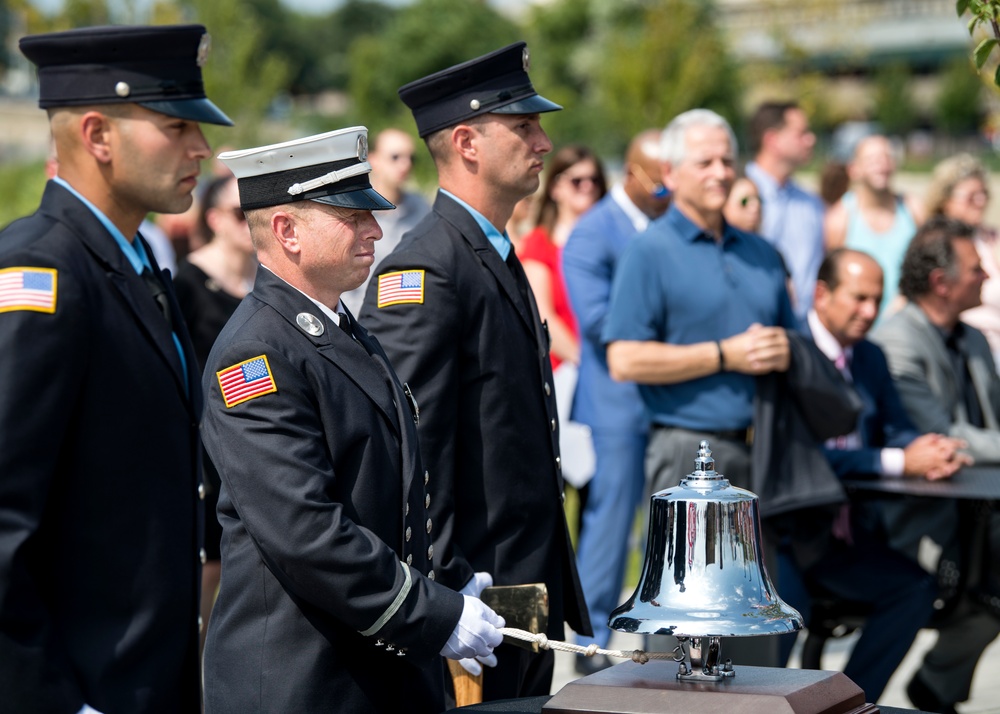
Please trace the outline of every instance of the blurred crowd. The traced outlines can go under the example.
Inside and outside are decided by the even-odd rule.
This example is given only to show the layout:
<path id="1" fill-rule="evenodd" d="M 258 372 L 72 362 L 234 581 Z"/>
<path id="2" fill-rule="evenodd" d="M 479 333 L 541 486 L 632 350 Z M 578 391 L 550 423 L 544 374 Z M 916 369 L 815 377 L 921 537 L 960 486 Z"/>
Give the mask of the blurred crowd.
<path id="1" fill-rule="evenodd" d="M 140 397 L 156 417 L 124 438 L 138 462 L 182 458 L 206 513 L 183 524 L 185 543 L 200 538 L 200 639 L 210 711 L 225 711 L 247 693 L 242 678 L 279 650 L 274 666 L 321 701 L 329 665 L 350 682 L 352 702 L 389 702 L 398 692 L 376 691 L 370 665 L 337 664 L 345 642 L 427 690 L 436 705 L 441 663 L 406 669 L 423 647 L 458 663 L 450 703 L 456 703 L 460 677 L 484 675 L 487 700 L 549 692 L 552 653 L 527 655 L 499 643 L 499 618 L 479 600 L 485 587 L 545 580 L 552 603 L 551 639 L 569 622 L 580 645 L 608 646 L 610 613 L 619 605 L 634 533 L 650 494 L 679 484 L 705 440 L 729 482 L 759 495 L 767 566 L 782 597 L 801 612 L 810 631 L 842 616 L 862 631 L 844 671 L 875 702 L 923 627 L 941 633 L 905 688 L 915 708 L 948 713 L 967 700 L 979 658 L 1000 632 L 1000 519 L 991 500 L 922 495 L 915 484 L 959 479 L 974 466 L 1000 466 L 1000 238 L 987 221 L 991 180 L 981 159 L 962 153 L 937 164 L 924 196 L 903 195 L 894 184 L 898 158 L 888 136 L 860 137 L 847 164 L 826 164 L 815 194 L 797 176 L 816 159 L 808 115 L 796 102 L 764 102 L 749 119 L 745 149 L 724 117 L 699 107 L 633 136 L 614 176 L 592 149 L 545 135 L 540 117 L 562 108 L 538 95 L 527 79 L 529 53 L 519 43 L 401 88 L 439 174 L 440 190 L 428 196 L 411 185 L 417 144 L 409 127 L 390 127 L 369 138 L 363 127 L 247 151 L 209 150 L 199 132 L 190 139 L 205 175 L 178 170 L 185 200 L 152 201 L 135 152 L 99 149 L 100 126 L 81 139 L 57 110 L 46 209 L 28 221 L 86 225 L 91 236 L 106 229 L 129 258 L 127 298 L 95 297 L 114 260 L 87 269 L 67 237 L 46 250 L 31 250 L 25 231 L 49 241 L 61 229 L 16 222 L 0 240 L 1 273 L 20 280 L 0 302 L 4 338 L 19 348 L 17 369 L 0 367 L 0 423 L 9 429 L 6 467 L 19 474 L 45 452 L 14 450 L 35 437 L 18 418 L 30 379 L 51 386 L 34 351 L 61 332 L 30 321 L 58 314 L 77 349 L 92 345 L 83 324 L 97 313 L 112 323 L 124 299 L 144 306 L 176 379 L 137 373 L 121 390 L 120 419 Z M 107 412 L 81 417 L 116 377 L 87 382 L 89 364 L 149 364 L 116 322 L 112 340 L 56 385 L 77 396 L 49 407 L 57 424 L 102 424 Z M 0 523 L 17 533 L 19 494 L 33 492 L 28 543 L 62 543 L 51 509 L 72 514 L 77 491 L 39 495 L 12 477 Z M 227 122 L 226 116 L 172 101 L 142 103 L 143 121 Z M 29 561 L 41 546 L 14 544 L 2 573 L 8 594 L 33 577 L 53 586 Z M 192 430 L 205 390 L 205 449 L 191 432 L 184 454 L 152 436 L 161 417 Z M 64 697 L 82 712 L 129 710 L 88 680 Z M 742 649 L 737 662 L 785 667 L 794 637 Z M 30 647 L 5 630 L 0 645 L 0 681 L 12 682 Z M 68 462 L 92 464 L 80 478 L 92 479 L 103 459 L 65 447 L 50 470 L 59 484 Z M 106 633 L 88 630 L 56 658 L 75 661 Z M 572 553 L 563 514 L 563 482 L 577 492 Z M 356 237 L 361 262 L 324 247 L 330 235 Z M 615 663 L 602 655 L 577 656 L 574 668 L 587 676 Z M 58 32 L 33 60 L 43 69 L 66 49 Z M 120 107 L 132 89 L 123 80 L 96 105 Z M 296 307 L 270 324 L 254 322 L 283 300 Z M 282 633 L 258 638 L 274 609 L 284 618 Z M 329 591 L 347 602 L 343 614 L 322 609 Z M 47 99 L 42 102 L 77 102 L 65 82 Z M 164 495 L 154 488 L 137 508 L 155 512 Z M 261 389 L 232 392 L 231 374 Z M 275 696 L 274 702 L 295 702 L 298 684 Z M 191 29 L 190 59 L 205 52 Z M 173 285 L 159 285 L 154 266 L 166 269 Z M 893 488 L 855 488 L 858 481 L 893 484 Z M 374 566 L 351 568 L 348 551 Z M 73 448 L 93 437 L 73 430 Z M 317 672 L 290 663 L 300 654 Z"/>

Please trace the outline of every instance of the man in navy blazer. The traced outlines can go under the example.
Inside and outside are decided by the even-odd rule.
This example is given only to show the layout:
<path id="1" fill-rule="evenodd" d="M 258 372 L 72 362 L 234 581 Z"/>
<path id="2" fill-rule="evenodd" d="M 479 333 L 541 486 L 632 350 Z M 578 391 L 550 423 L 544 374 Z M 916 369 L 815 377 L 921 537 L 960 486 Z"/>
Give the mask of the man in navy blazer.
<path id="1" fill-rule="evenodd" d="M 883 271 L 872 257 L 860 251 L 840 249 L 830 253 L 821 266 L 815 293 L 815 305 L 808 317 L 810 331 L 818 347 L 845 372 L 864 402 L 864 407 L 855 432 L 827 443 L 825 453 L 835 471 L 841 478 L 908 477 L 943 478 L 952 474 L 969 459 L 957 450 L 964 442 L 938 434 L 920 434 L 906 413 L 891 376 L 885 355 L 879 347 L 865 338 L 877 315 L 882 291 Z"/>
<path id="2" fill-rule="evenodd" d="M 563 269 L 571 303 L 581 329 L 581 359 L 571 418 L 590 427 L 597 463 L 581 518 L 581 530 L 577 551 L 577 563 L 595 637 L 578 637 L 579 644 L 606 647 L 611 633 L 607 626 L 610 611 L 619 604 L 630 532 L 644 483 L 644 460 L 649 424 L 637 386 L 630 382 L 616 382 L 610 378 L 601 335 L 608 310 L 615 266 L 628 241 L 666 211 L 669 204 L 669 193 L 660 181 L 659 152 L 659 130 L 651 129 L 636 135 L 626 153 L 624 179 L 578 221 L 563 250 Z M 611 664 L 608 659 L 577 657 L 576 670 L 585 674 Z"/>

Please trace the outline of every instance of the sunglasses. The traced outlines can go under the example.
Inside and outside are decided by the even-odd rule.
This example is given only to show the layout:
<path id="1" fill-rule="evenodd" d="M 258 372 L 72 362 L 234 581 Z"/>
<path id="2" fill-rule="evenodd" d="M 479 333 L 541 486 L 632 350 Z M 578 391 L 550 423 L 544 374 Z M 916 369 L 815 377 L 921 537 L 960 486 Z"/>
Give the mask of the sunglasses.
<path id="1" fill-rule="evenodd" d="M 390 158 L 392 162 L 396 162 L 402 159 L 407 159 L 412 164 L 415 160 L 415 154 L 391 154 Z"/>
<path id="2" fill-rule="evenodd" d="M 570 182 L 575 189 L 579 189 L 584 183 L 588 183 L 597 186 L 602 182 L 599 176 L 582 176 L 580 177 L 567 177 Z"/>
<path id="3" fill-rule="evenodd" d="M 749 206 L 758 205 L 762 205 L 763 201 L 760 197 L 748 195 L 740 198 L 738 202 L 741 207 L 745 208 Z"/>
<path id="4" fill-rule="evenodd" d="M 979 190 L 966 193 L 955 193 L 950 197 L 957 202 L 979 206 L 985 206 L 989 201 L 990 196 L 988 192 Z"/>
<path id="5" fill-rule="evenodd" d="M 245 213 L 240 206 L 234 206 L 227 209 L 223 209 L 228 211 L 237 222 L 246 222 L 246 217 Z"/>

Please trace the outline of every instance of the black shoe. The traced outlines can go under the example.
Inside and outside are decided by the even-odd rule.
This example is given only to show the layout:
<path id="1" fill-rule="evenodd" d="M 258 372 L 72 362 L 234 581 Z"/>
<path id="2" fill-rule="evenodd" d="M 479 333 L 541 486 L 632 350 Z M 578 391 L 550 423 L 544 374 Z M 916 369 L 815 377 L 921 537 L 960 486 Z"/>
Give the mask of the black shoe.
<path id="1" fill-rule="evenodd" d="M 906 688 L 906 693 L 911 702 L 918 710 L 943 714 L 959 714 L 952 704 L 946 704 L 940 701 L 937 696 L 920 677 L 916 671 Z"/>
<path id="2" fill-rule="evenodd" d="M 591 657 L 580 655 L 575 656 L 574 668 L 577 673 L 584 676 L 593 674 L 609 667 L 615 664 L 606 655 L 596 654 Z"/>

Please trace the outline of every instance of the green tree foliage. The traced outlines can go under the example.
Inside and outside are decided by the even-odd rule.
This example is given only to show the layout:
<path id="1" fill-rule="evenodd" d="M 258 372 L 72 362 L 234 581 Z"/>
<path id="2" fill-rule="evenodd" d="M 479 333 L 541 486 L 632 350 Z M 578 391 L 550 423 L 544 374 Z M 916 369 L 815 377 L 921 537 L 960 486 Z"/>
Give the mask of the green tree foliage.
<path id="1" fill-rule="evenodd" d="M 206 93 L 235 122 L 232 128 L 205 126 L 206 134 L 212 144 L 252 145 L 260 140 L 261 127 L 274 100 L 284 94 L 290 76 L 289 61 L 277 51 L 266 49 L 263 21 L 251 5 L 240 0 L 186 0 L 186 7 L 193 20 L 206 26 L 212 36 L 212 50 L 203 69 Z"/>
<path id="2" fill-rule="evenodd" d="M 101 25 L 106 25 L 112 23 L 112 15 L 106 0 L 66 0 L 60 15 L 61 22 L 67 28 L 71 28 Z"/>
<path id="3" fill-rule="evenodd" d="M 880 67 L 874 76 L 875 94 L 874 118 L 881 126 L 885 133 L 893 135 L 903 135 L 915 128 L 918 122 L 917 110 L 910 91 L 911 73 L 907 65 L 901 62 L 893 62 Z"/>
<path id="4" fill-rule="evenodd" d="M 0 204 L 0 228 L 4 227 L 17 218 L 35 213 L 47 179 L 44 168 L 44 161 L 35 161 L 30 163 L 6 164 L 0 166 L 0 191 L 5 198 Z"/>
<path id="5" fill-rule="evenodd" d="M 985 28 L 989 36 L 979 41 L 972 54 L 977 70 L 982 71 L 996 48 L 1000 45 L 1000 0 L 956 0 L 956 10 L 960 17 L 969 11 L 970 17 L 967 27 L 972 37 L 978 28 Z M 995 85 L 1000 86 L 1000 65 L 995 65 L 993 69 L 993 81 Z"/>
<path id="6" fill-rule="evenodd" d="M 981 121 L 983 114 L 981 99 L 983 85 L 975 70 L 965 58 L 960 58 L 947 65 L 941 76 L 941 89 L 936 102 L 935 113 L 936 126 L 941 130 L 952 135 L 959 135 L 976 131 Z"/>
<path id="7" fill-rule="evenodd" d="M 368 126 L 373 132 L 388 125 L 412 126 L 412 119 L 396 93 L 399 87 L 413 80 L 496 49 L 519 39 L 522 34 L 514 23 L 496 12 L 483 0 L 418 0 L 401 8 L 378 35 L 363 36 L 355 41 L 349 52 L 350 77 L 348 85 L 354 105 L 352 120 Z"/>
<path id="8" fill-rule="evenodd" d="M 712 3 L 701 0 L 662 0 L 658 2 L 606 2 L 611 6 L 607 13 L 610 22 L 599 24 L 605 28 L 597 43 L 599 52 L 592 56 L 593 97 L 588 101 L 606 126 L 619 137 L 627 138 L 647 127 L 663 126 L 675 116 L 689 109 L 701 107 L 715 110 L 732 121 L 737 119 L 741 93 L 741 86 L 735 64 L 729 57 L 724 39 L 714 23 L 715 8 Z"/>
<path id="9" fill-rule="evenodd" d="M 292 35 L 306 60 L 300 63 L 291 85 L 291 92 L 310 94 L 333 90 L 346 91 L 350 77 L 349 50 L 352 44 L 363 37 L 374 35 L 383 30 L 398 11 L 394 7 L 370 0 L 347 0 L 327 16 L 296 15 L 292 17 Z"/>
<path id="10" fill-rule="evenodd" d="M 531 76 L 535 88 L 546 97 L 564 107 L 565 111 L 547 115 L 544 120 L 544 126 L 557 147 L 570 142 L 584 143 L 609 156 L 619 154 L 620 143 L 618 135 L 607 133 L 608 125 L 594 109 L 591 99 L 593 87 L 590 76 L 590 69 L 595 63 L 595 57 L 600 51 L 596 45 L 599 19 L 591 0 L 556 0 L 552 2 L 532 5 L 523 23 L 532 58 Z"/>

